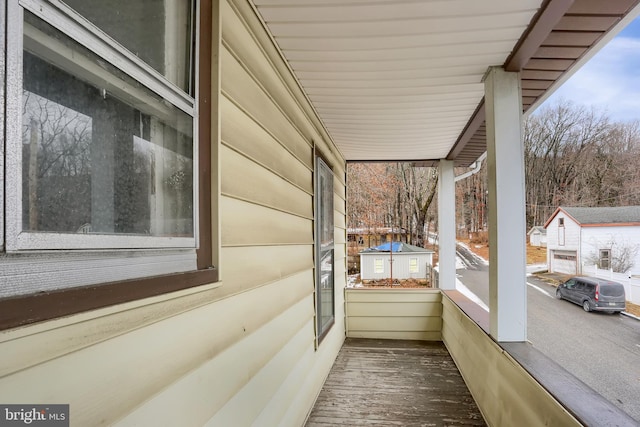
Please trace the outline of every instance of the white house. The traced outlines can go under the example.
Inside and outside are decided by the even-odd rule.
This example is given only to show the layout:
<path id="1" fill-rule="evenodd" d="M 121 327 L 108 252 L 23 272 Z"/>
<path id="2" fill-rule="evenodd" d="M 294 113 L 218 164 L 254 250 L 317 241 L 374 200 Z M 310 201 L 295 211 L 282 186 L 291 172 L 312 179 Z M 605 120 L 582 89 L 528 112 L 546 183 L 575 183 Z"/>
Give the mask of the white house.
<path id="1" fill-rule="evenodd" d="M 429 272 L 432 264 L 433 251 L 405 243 L 395 242 L 393 244 L 387 243 L 373 248 L 369 248 L 360 252 L 361 278 L 364 280 L 386 279 L 391 277 L 391 265 L 393 268 L 392 278 L 396 279 L 422 279 L 427 278 Z"/>
<path id="2" fill-rule="evenodd" d="M 529 238 L 529 242 L 531 246 L 542 247 L 547 247 L 547 233 L 546 229 L 542 226 L 533 226 L 528 233 Z"/>
<path id="3" fill-rule="evenodd" d="M 547 231 L 547 259 L 549 271 L 571 274 L 580 274 L 584 265 L 598 264 L 599 268 L 625 272 L 633 268 L 640 268 L 640 206 L 629 206 L 625 207 L 559 207 L 544 224 Z"/>

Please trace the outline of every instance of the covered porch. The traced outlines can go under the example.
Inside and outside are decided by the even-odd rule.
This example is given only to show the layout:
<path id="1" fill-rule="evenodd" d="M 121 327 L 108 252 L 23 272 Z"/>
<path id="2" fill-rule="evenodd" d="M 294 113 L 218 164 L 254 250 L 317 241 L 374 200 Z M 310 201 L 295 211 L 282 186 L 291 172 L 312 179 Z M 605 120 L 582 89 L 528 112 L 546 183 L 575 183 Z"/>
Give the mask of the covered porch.
<path id="1" fill-rule="evenodd" d="M 391 291 L 344 290 L 347 345 L 342 352 L 352 353 L 350 339 L 403 339 L 442 342 L 455 363 L 485 421 L 490 425 L 634 425 L 638 424 L 527 343 L 525 177 L 522 121 L 640 12 L 637 0 L 606 1 L 574 0 L 467 2 L 399 2 L 395 4 L 361 1 L 341 5 L 317 0 L 303 6 L 287 0 L 253 1 L 260 17 L 346 162 L 410 162 L 415 166 L 438 167 L 439 290 L 399 294 Z M 474 167 L 485 158 L 488 166 L 488 192 L 490 264 L 489 279 L 490 309 L 487 313 L 455 291 L 455 187 L 457 167 Z M 311 413 L 310 424 L 323 409 L 318 405 Z M 325 390 L 336 384 L 333 371 Z M 341 230 L 335 233 L 340 242 L 347 241 Z M 327 403 L 322 392 L 317 405 Z"/>
<path id="2" fill-rule="evenodd" d="M 306 426 L 355 425 L 488 425 L 637 426 L 636 421 L 527 342 L 498 343 L 489 336 L 489 313 L 457 291 L 358 288 L 345 290 L 345 302 L 347 337 L 307 420 Z"/>

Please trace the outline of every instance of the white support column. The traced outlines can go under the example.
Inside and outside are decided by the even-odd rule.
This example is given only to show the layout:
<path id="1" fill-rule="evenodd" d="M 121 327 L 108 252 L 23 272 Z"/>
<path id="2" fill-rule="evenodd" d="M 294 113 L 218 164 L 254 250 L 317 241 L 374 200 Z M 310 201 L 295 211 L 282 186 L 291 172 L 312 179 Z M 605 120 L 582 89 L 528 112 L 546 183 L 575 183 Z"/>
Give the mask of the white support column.
<path id="1" fill-rule="evenodd" d="M 525 341 L 527 336 L 526 234 L 525 203 L 524 152 L 522 138 L 522 108 L 519 72 L 505 72 L 501 67 L 491 67 L 484 78 L 488 163 L 489 212 L 489 234 L 490 256 L 489 274 L 490 314 L 490 334 L 498 341 Z"/>
<path id="2" fill-rule="evenodd" d="M 447 290 L 455 289 L 456 281 L 456 241 L 455 218 L 455 189 L 454 162 L 447 160 L 439 160 L 439 167 L 438 194 L 438 233 L 439 255 L 439 288 Z"/>

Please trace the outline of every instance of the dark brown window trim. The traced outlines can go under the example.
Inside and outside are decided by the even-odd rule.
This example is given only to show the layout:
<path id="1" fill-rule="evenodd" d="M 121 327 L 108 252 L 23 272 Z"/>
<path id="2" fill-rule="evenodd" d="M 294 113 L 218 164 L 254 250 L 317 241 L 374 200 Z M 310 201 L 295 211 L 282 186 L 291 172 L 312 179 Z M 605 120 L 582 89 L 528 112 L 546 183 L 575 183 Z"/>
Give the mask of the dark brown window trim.
<path id="1" fill-rule="evenodd" d="M 62 290 L 32 294 L 24 296 L 12 297 L 0 300 L 0 331 L 38 322 L 141 299 L 215 282 L 218 280 L 218 271 L 214 269 L 205 270 L 144 278 Z"/>
<path id="2" fill-rule="evenodd" d="M 212 213 L 211 200 L 212 190 L 211 179 L 212 175 L 211 164 L 211 143 L 212 135 L 211 124 L 212 102 L 211 98 L 212 88 L 212 40 L 213 36 L 212 25 L 212 0 L 200 0 L 200 35 L 198 82 L 199 95 L 198 100 L 198 131 L 199 135 L 198 142 L 199 157 L 198 161 L 199 207 L 199 247 L 197 251 L 197 266 L 198 270 L 213 268 L 212 223 Z"/>
<path id="3" fill-rule="evenodd" d="M 211 121 L 212 87 L 211 83 L 213 34 L 212 29 L 212 0 L 200 0 L 199 68 L 198 77 L 199 92 L 198 97 L 199 127 L 198 133 L 199 167 L 198 181 L 199 189 L 199 247 L 196 252 L 198 270 L 188 272 L 121 281 L 0 299 L 0 330 L 4 330 L 114 305 L 217 282 L 218 278 L 218 270 L 213 264 L 212 212 L 211 195 Z"/>

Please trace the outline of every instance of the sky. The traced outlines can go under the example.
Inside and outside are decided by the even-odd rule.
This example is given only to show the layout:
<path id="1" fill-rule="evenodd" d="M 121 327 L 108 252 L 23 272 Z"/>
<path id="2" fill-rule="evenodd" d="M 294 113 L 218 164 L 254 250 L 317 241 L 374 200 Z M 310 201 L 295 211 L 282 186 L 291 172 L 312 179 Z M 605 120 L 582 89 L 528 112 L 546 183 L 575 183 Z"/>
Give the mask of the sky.
<path id="1" fill-rule="evenodd" d="M 606 112 L 613 121 L 623 121 L 640 120 L 640 18 L 636 18 L 623 30 L 557 90 L 542 106 L 543 108 L 563 100 L 587 107 L 593 107 L 602 112 Z"/>

